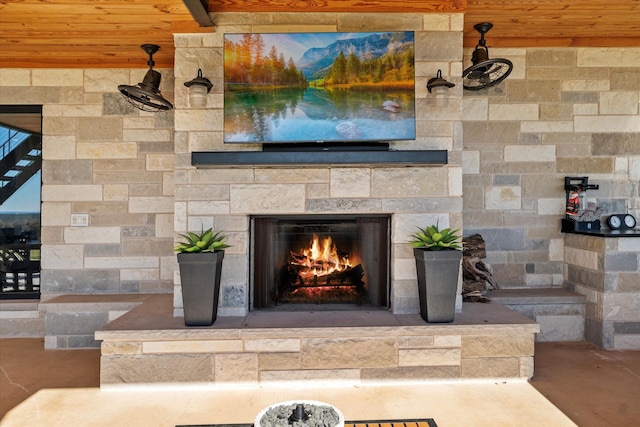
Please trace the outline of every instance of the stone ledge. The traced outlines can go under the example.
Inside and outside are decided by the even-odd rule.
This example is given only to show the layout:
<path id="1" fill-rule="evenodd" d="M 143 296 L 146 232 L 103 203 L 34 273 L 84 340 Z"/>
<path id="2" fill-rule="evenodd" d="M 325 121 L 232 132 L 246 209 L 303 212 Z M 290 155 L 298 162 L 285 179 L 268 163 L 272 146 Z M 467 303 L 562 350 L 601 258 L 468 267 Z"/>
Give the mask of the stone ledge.
<path id="1" fill-rule="evenodd" d="M 568 290 L 564 288 L 544 288 L 542 289 L 505 289 L 488 291 L 487 296 L 496 302 L 502 304 L 539 323 L 540 331 L 536 336 L 537 342 L 550 341 L 562 342 L 567 341 L 579 341 L 584 340 L 586 304 L 586 296 Z"/>
<path id="2" fill-rule="evenodd" d="M 209 384 L 265 384 L 271 382 L 304 382 L 310 379 L 347 382 L 355 385 L 375 381 L 399 380 L 405 378 L 435 379 L 494 378 L 531 378 L 533 372 L 534 336 L 540 329 L 537 323 L 500 304 L 465 304 L 461 313 L 457 313 L 454 322 L 446 324 L 427 324 L 417 315 L 395 315 L 385 310 L 320 312 L 254 312 L 242 317 L 221 317 L 210 327 L 185 327 L 183 319 L 172 315 L 172 298 L 166 295 L 156 295 L 95 333 L 96 340 L 102 340 L 101 387 L 169 383 L 178 385 Z"/>
<path id="3" fill-rule="evenodd" d="M 144 294 L 89 294 L 85 295 L 80 294 L 64 295 L 55 297 L 39 303 L 40 310 L 47 312 L 56 312 L 75 311 L 104 311 L 104 309 L 121 311 L 122 310 L 130 310 L 149 300 L 152 295 Z"/>
<path id="4" fill-rule="evenodd" d="M 95 339 L 95 331 L 142 304 L 150 299 L 152 295 L 140 294 L 104 294 L 94 295 L 75 294 L 56 296 L 40 303 L 39 308 L 40 312 L 44 318 L 45 349 L 77 348 L 94 348 L 100 346 L 100 342 Z"/>
<path id="5" fill-rule="evenodd" d="M 532 289 L 501 289 L 488 291 L 486 295 L 492 300 L 506 305 L 515 304 L 523 305 L 526 304 L 586 304 L 586 296 L 573 292 L 563 288 L 546 288 Z"/>

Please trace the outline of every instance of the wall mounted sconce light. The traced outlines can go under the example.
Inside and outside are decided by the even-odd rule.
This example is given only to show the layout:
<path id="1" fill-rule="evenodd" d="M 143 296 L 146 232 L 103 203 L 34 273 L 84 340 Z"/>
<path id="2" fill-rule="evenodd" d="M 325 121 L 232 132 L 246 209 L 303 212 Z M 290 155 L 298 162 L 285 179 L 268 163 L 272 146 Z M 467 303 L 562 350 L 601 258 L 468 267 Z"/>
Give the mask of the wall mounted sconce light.
<path id="1" fill-rule="evenodd" d="M 207 104 L 207 95 L 210 91 L 213 86 L 209 79 L 202 76 L 202 70 L 198 69 L 197 77 L 191 80 L 184 83 L 185 86 L 189 88 L 189 102 L 192 107 L 205 107 Z"/>
<path id="2" fill-rule="evenodd" d="M 427 84 L 428 93 L 432 93 L 435 100 L 436 105 L 441 106 L 448 104 L 448 95 L 449 89 L 456 85 L 442 78 L 442 74 L 441 70 L 438 70 L 436 77 L 430 79 Z"/>

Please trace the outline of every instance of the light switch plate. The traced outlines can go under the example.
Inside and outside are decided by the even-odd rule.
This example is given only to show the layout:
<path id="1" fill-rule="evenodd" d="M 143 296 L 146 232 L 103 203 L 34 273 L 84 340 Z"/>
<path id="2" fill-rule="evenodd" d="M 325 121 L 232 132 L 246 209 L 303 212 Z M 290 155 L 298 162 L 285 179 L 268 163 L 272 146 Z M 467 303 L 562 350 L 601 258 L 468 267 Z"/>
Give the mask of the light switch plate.
<path id="1" fill-rule="evenodd" d="M 75 214 L 71 214 L 71 226 L 77 227 L 80 226 L 88 226 L 89 224 L 89 214 L 87 213 L 73 213 Z"/>

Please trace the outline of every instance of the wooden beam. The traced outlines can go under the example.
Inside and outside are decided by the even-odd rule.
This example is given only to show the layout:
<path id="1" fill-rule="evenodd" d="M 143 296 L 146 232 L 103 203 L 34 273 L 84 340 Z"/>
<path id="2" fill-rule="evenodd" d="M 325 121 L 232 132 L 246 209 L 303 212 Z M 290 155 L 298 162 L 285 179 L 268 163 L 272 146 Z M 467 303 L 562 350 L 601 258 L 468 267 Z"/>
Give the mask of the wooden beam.
<path id="1" fill-rule="evenodd" d="M 215 32 L 215 26 L 203 27 L 193 21 L 174 21 L 171 25 L 171 31 L 173 34 L 182 33 L 210 33 Z"/>
<path id="2" fill-rule="evenodd" d="M 207 0 L 183 0 L 185 5 L 196 22 L 202 27 L 210 27 L 214 25 L 209 15 Z"/>
<path id="3" fill-rule="evenodd" d="M 242 12 L 246 13 L 265 12 L 317 12 L 346 13 L 350 12 L 359 13 L 426 13 L 430 12 L 447 13 L 464 12 L 467 8 L 467 0 L 371 0 L 365 1 L 353 0 L 231 0 L 208 0 L 208 9 L 210 13 L 221 12 Z"/>

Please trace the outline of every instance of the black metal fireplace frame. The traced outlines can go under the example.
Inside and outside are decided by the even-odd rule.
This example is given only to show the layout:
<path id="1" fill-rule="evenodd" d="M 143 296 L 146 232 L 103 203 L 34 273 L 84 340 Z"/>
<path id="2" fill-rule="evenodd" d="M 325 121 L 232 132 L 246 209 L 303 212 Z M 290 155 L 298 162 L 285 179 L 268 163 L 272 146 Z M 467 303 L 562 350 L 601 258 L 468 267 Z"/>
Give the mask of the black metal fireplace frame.
<path id="1" fill-rule="evenodd" d="M 250 215 L 250 251 L 249 255 L 250 271 L 249 311 L 263 310 L 282 311 L 334 310 L 382 309 L 386 310 L 390 308 L 391 280 L 391 214 L 382 213 L 378 214 L 290 214 Z M 380 268 L 384 271 L 384 289 L 378 285 L 375 303 L 365 304 L 361 306 L 348 304 L 287 304 L 283 306 L 274 305 L 269 301 L 271 297 L 263 286 L 256 289 L 256 280 L 265 281 L 269 279 L 256 277 L 259 272 L 271 271 L 268 265 L 271 261 L 257 255 L 269 252 L 269 248 L 258 246 L 265 243 L 256 242 L 256 221 L 267 220 L 294 222 L 313 222 L 346 221 L 373 219 L 386 222 L 384 241 L 379 242 L 385 246 L 386 263 Z"/>

